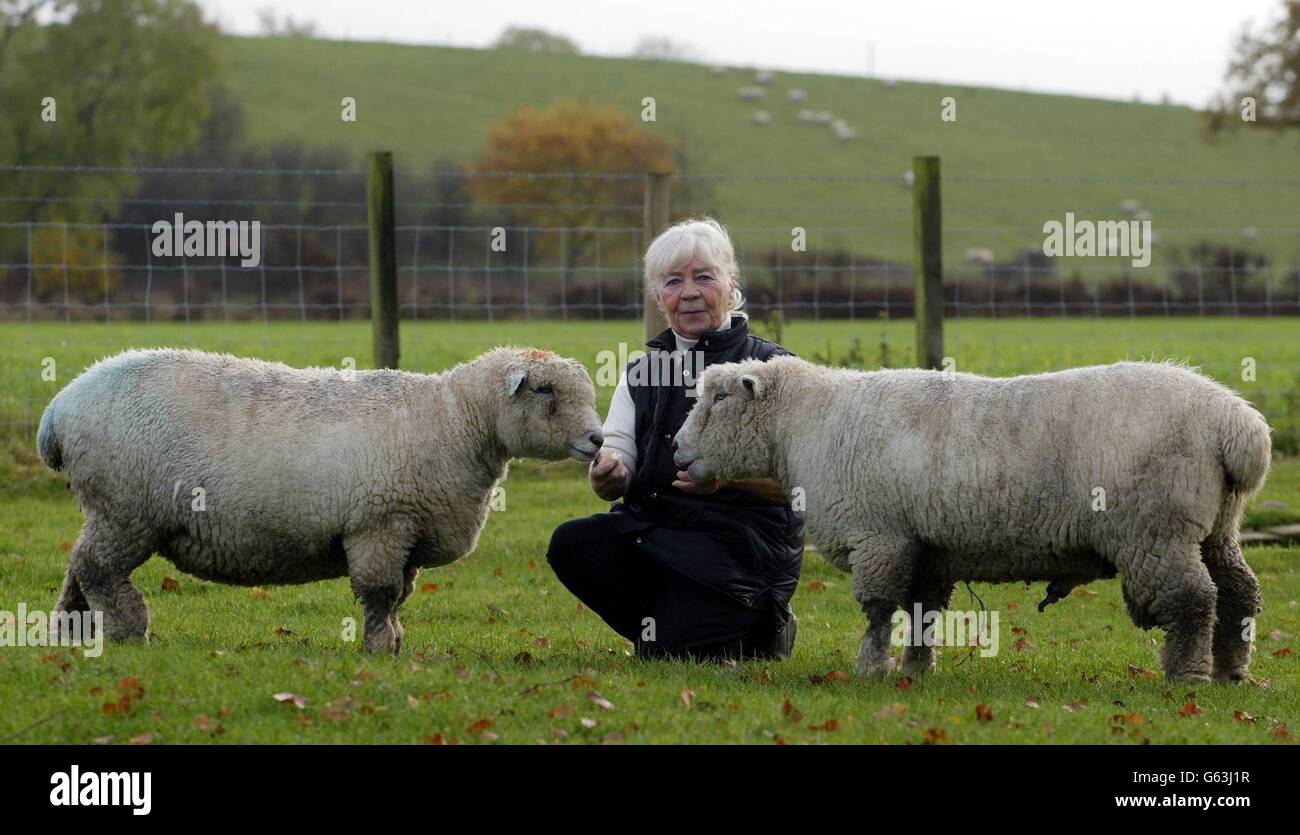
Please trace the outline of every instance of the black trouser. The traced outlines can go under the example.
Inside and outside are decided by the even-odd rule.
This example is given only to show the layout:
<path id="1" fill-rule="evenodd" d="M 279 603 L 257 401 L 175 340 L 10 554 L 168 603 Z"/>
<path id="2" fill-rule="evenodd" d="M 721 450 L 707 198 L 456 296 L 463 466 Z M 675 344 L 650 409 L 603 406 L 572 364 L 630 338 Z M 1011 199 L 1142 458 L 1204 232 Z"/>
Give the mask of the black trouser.
<path id="1" fill-rule="evenodd" d="M 632 536 L 620 533 L 601 517 L 570 519 L 554 531 L 547 557 L 557 577 L 575 596 L 607 622 L 616 632 L 636 645 L 637 654 L 648 657 L 686 657 L 698 659 L 719 659 L 770 656 L 772 614 L 764 604 L 747 607 L 723 593 L 710 588 L 668 568 L 637 547 Z"/>

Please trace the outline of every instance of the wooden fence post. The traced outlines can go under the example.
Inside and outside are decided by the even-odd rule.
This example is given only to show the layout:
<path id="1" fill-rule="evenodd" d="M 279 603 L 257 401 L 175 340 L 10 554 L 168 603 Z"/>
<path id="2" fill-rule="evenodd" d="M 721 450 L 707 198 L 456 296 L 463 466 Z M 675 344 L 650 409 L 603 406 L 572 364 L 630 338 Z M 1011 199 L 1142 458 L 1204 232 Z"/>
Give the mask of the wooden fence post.
<path id="1" fill-rule="evenodd" d="M 394 204 L 392 152 L 373 152 L 368 155 L 367 192 L 371 313 L 372 322 L 374 367 L 379 368 L 398 368 L 400 351 Z"/>
<path id="2" fill-rule="evenodd" d="M 915 291 L 914 311 L 916 326 L 917 365 L 922 368 L 941 369 L 944 355 L 943 326 L 943 276 L 941 227 L 942 219 L 940 189 L 940 160 L 938 156 L 914 157 L 914 215 L 913 219 Z"/>
<path id="3" fill-rule="evenodd" d="M 670 222 L 671 180 L 670 172 L 647 172 L 645 177 L 643 227 L 644 231 L 643 240 L 647 249 L 652 240 L 668 227 Z M 655 303 L 645 295 L 643 287 L 643 319 L 645 340 L 648 341 L 657 335 L 666 325 Z M 644 250 L 640 255 L 644 257 Z"/>

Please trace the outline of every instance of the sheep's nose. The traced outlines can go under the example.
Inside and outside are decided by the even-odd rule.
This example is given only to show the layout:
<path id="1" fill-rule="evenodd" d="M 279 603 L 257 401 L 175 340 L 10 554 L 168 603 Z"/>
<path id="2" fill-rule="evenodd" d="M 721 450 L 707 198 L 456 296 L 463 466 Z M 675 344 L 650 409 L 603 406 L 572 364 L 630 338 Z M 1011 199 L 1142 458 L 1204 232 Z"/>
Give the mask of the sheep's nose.
<path id="1" fill-rule="evenodd" d="M 604 438 L 602 433 L 598 431 L 593 431 L 588 436 L 588 440 L 593 444 L 596 449 L 600 449 L 602 447 Z"/>
<path id="2" fill-rule="evenodd" d="M 671 448 L 673 453 L 677 453 L 679 446 L 676 437 L 674 437 Z"/>

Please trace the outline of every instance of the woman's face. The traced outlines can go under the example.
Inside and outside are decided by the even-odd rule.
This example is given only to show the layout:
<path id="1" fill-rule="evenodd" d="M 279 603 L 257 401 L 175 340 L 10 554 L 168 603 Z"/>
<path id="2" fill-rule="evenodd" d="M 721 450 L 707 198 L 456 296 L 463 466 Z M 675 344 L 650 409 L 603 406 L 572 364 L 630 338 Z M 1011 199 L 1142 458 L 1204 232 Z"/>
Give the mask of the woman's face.
<path id="1" fill-rule="evenodd" d="M 689 263 L 675 266 L 662 278 L 659 292 L 662 307 L 673 330 L 684 337 L 697 338 L 708 332 L 722 329 L 726 323 L 727 303 L 730 293 L 729 281 L 696 256 Z"/>

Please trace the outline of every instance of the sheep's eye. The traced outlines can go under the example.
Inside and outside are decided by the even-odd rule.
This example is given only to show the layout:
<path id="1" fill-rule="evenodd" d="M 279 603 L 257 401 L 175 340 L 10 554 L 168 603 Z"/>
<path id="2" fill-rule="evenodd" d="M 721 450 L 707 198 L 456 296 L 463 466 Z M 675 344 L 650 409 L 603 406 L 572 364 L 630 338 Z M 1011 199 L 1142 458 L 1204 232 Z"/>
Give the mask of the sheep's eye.
<path id="1" fill-rule="evenodd" d="M 718 391 L 714 393 L 713 401 L 715 404 L 726 398 L 730 393 L 723 391 Z"/>
<path id="2" fill-rule="evenodd" d="M 547 384 L 537 387 L 534 391 L 537 393 L 547 395 L 554 395 L 554 390 L 553 385 Z"/>

